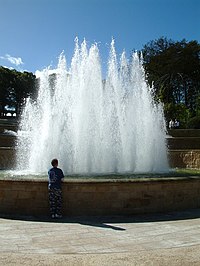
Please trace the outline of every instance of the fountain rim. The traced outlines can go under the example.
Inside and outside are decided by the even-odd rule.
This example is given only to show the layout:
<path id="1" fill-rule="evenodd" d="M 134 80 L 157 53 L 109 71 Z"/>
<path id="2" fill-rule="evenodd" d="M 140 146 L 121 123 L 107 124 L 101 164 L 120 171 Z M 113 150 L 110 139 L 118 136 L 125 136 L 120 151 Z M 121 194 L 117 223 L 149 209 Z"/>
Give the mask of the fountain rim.
<path id="1" fill-rule="evenodd" d="M 165 182 L 188 181 L 188 182 L 196 180 L 200 180 L 200 175 L 196 174 L 197 175 L 186 175 L 166 176 L 168 175 L 162 176 L 146 176 L 141 177 L 137 176 L 125 178 L 113 178 L 110 176 L 106 178 L 101 177 L 96 178 L 96 176 L 90 177 L 92 176 L 85 176 L 77 177 L 69 176 L 65 176 L 63 183 L 85 183 L 92 184 L 97 183 L 95 184 L 108 183 L 147 183 L 152 183 L 159 182 L 163 183 Z M 39 183 L 37 182 L 44 183 L 48 183 L 48 177 L 45 178 L 43 174 L 43 176 L 38 175 L 37 178 L 33 178 L 33 176 L 15 176 L 13 175 L 12 177 L 4 176 L 5 177 L 0 176 L 0 181 L 7 182 L 28 182 Z"/>

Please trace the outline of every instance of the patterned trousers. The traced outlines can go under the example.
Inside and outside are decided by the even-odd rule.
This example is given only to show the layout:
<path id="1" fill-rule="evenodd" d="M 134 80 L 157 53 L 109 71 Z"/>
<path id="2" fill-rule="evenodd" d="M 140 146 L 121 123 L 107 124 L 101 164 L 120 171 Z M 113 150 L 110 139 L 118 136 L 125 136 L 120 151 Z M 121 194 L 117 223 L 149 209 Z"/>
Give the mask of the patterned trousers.
<path id="1" fill-rule="evenodd" d="M 53 188 L 55 189 L 49 189 L 49 197 L 50 213 L 51 215 L 56 214 L 61 215 L 62 199 L 62 190 L 60 189 Z"/>

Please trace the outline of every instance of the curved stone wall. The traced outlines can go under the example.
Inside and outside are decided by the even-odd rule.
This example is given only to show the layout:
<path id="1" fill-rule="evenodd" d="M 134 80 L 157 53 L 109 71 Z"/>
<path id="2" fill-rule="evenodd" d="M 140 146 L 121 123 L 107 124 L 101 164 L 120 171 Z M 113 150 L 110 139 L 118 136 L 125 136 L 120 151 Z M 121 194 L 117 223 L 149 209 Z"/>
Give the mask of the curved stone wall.
<path id="1" fill-rule="evenodd" d="M 182 178 L 166 178 L 152 179 L 148 178 L 141 180 L 137 179 L 127 180 L 101 180 L 97 181 L 91 180 L 68 180 L 63 183 L 63 214 L 66 216 L 99 215 L 128 215 L 150 213 L 155 213 L 182 210 L 200 207 L 200 177 L 192 177 Z M 48 205 L 48 197 L 47 180 L 0 180 L 0 213 L 9 215 L 18 215 L 45 216 L 49 214 Z"/>

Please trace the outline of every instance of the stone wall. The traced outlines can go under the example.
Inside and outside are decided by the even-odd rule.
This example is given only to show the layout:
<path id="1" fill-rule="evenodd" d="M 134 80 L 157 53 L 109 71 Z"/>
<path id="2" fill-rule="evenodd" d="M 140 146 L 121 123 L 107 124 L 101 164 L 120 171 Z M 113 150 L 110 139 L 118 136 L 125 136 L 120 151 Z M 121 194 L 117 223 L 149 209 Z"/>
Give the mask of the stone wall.
<path id="1" fill-rule="evenodd" d="M 171 168 L 188 168 L 199 169 L 200 167 L 200 150 L 173 150 L 169 151 L 169 163 Z"/>
<path id="2" fill-rule="evenodd" d="M 15 146 L 16 138 L 16 137 L 11 135 L 5 134 L 1 134 L 0 132 L 0 147 L 9 147 L 11 148 Z"/>
<path id="3" fill-rule="evenodd" d="M 16 156 L 15 152 L 16 153 L 14 148 L 8 147 L 0 147 L 0 170 L 11 169 L 13 169 L 15 167 L 16 163 Z"/>
<path id="4" fill-rule="evenodd" d="M 148 179 L 137 181 L 132 180 L 126 181 L 121 180 L 95 181 L 86 180 L 80 181 L 76 180 L 63 182 L 63 214 L 67 216 L 100 215 L 129 215 L 143 213 L 163 212 L 181 210 L 200 207 L 200 178 L 161 178 L 157 180 Z M 34 216 L 49 215 L 48 204 L 48 196 L 47 181 L 43 180 L 0 180 L 0 214 L 32 215 Z"/>

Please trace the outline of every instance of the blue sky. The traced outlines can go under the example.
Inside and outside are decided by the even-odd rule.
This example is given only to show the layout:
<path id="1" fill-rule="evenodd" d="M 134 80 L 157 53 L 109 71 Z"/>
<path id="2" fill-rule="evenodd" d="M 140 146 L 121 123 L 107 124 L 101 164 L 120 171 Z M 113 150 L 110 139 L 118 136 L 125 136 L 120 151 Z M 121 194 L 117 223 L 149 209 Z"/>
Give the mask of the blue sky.
<path id="1" fill-rule="evenodd" d="M 0 0 L 0 65 L 8 67 L 12 67 L 18 70 L 25 70 L 33 72 L 40 70 L 50 65 L 54 68 L 57 64 L 58 57 L 63 50 L 66 56 L 68 65 L 69 65 L 73 54 L 75 37 L 78 36 L 80 43 L 85 38 L 89 47 L 92 43 L 97 42 L 100 51 L 103 68 L 106 65 L 111 39 L 114 38 L 117 52 L 119 55 L 125 49 L 128 55 L 134 49 L 140 50 L 149 40 L 154 40 L 162 36 L 179 41 L 184 38 L 189 41 L 194 40 L 200 41 L 200 0 Z"/>

